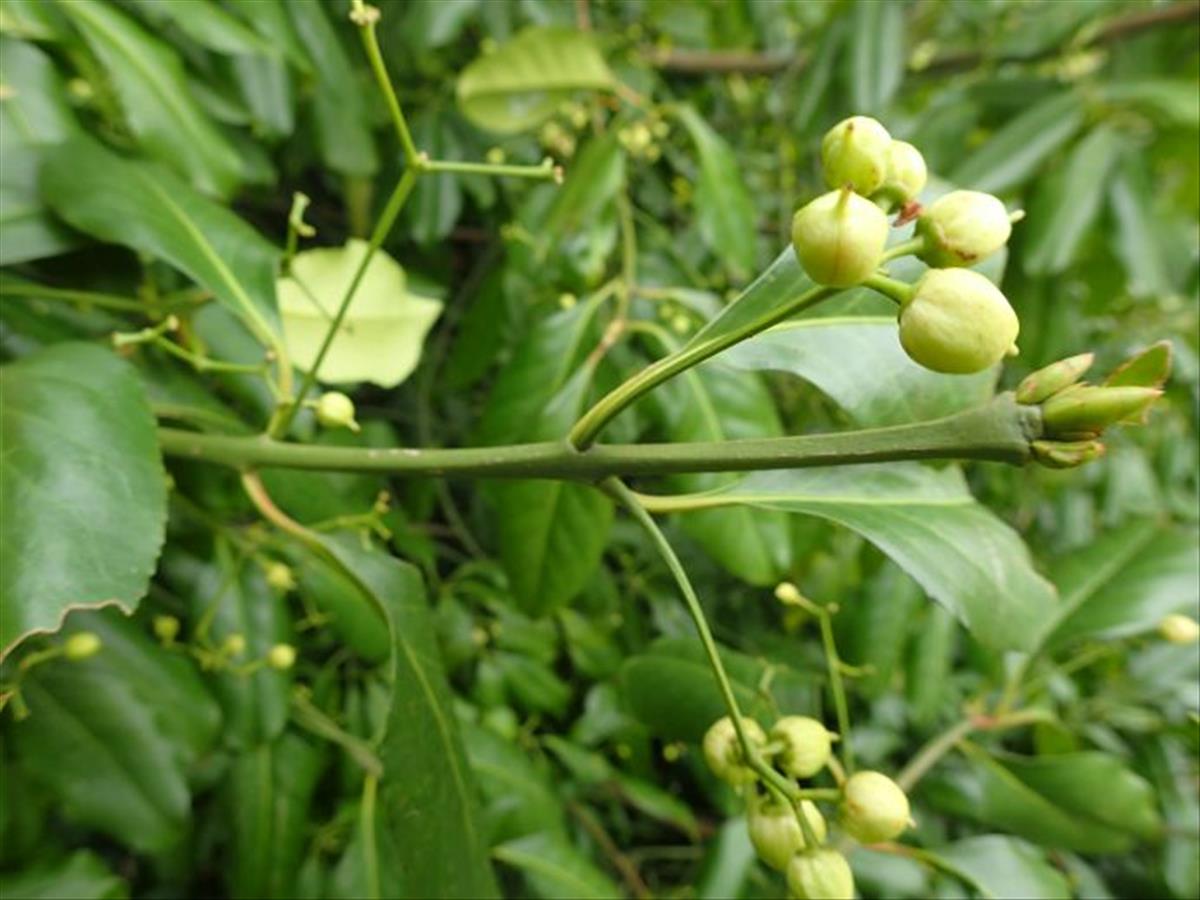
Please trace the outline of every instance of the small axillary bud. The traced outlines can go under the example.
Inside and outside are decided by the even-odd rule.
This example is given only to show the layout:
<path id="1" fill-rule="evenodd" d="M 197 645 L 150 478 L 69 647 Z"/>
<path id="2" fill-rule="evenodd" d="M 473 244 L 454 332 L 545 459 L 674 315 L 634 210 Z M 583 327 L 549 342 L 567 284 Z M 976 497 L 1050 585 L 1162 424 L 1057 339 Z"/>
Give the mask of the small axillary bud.
<path id="1" fill-rule="evenodd" d="M 294 664 L 297 654 L 295 647 L 289 644 L 281 643 L 272 646 L 267 655 L 267 662 L 270 667 L 279 671 L 289 670 Z"/>
<path id="2" fill-rule="evenodd" d="M 884 126 L 875 119 L 862 116 L 854 116 L 841 121 L 827 132 L 822 141 L 821 158 L 827 184 L 833 188 L 850 187 L 862 196 L 868 196 L 883 186 L 887 173 L 891 137 Z"/>
<path id="3" fill-rule="evenodd" d="M 323 426 L 329 428 L 339 428 L 344 427 L 354 432 L 358 432 L 360 427 L 355 418 L 355 407 L 353 402 L 346 394 L 332 390 L 321 395 L 316 405 L 316 416 L 319 423 Z"/>
<path id="4" fill-rule="evenodd" d="M 63 653 L 66 659 L 73 661 L 82 661 L 98 653 L 103 645 L 99 636 L 92 632 L 83 631 L 74 634 L 67 638 L 63 646 Z"/>
<path id="5" fill-rule="evenodd" d="M 946 194 L 924 208 L 917 222 L 916 234 L 924 238 L 925 247 L 916 255 L 934 269 L 971 266 L 1003 247 L 1011 236 L 1012 224 L 1009 214 L 1002 201 L 992 195 L 975 191 L 957 190 Z"/>
<path id="6" fill-rule="evenodd" d="M 877 269 L 882 258 L 889 227 L 886 215 L 873 203 L 848 189 L 844 188 L 818 197 L 799 210 L 793 219 L 792 238 L 794 249 L 801 264 L 813 282 L 838 287 L 848 287 L 861 283 Z"/>
<path id="7" fill-rule="evenodd" d="M 1097 435 L 1109 426 L 1144 413 L 1163 393 L 1161 389 L 1144 387 L 1105 387 L 1085 385 L 1075 387 L 1050 397 L 1041 405 L 1044 432 L 1050 437 L 1089 435 Z"/>
<path id="8" fill-rule="evenodd" d="M 1076 383 L 1090 368 L 1094 362 L 1095 356 L 1089 352 L 1064 359 L 1031 373 L 1017 387 L 1015 396 L 1018 402 L 1031 405 L 1040 403 Z"/>
<path id="9" fill-rule="evenodd" d="M 1046 467 L 1062 469 L 1078 467 L 1100 458 L 1106 451 L 1106 446 L 1098 440 L 1062 441 L 1039 441 L 1032 441 L 1031 448 L 1034 459 Z"/>

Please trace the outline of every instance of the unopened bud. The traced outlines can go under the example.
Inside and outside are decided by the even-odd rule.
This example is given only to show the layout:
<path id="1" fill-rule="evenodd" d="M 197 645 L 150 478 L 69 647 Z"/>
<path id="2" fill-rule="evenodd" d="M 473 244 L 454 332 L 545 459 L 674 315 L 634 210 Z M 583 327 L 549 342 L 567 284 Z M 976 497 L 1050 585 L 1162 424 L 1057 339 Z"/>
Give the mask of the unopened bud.
<path id="1" fill-rule="evenodd" d="M 992 195 L 976 191 L 956 190 L 943 196 L 928 206 L 919 217 L 915 232 L 925 239 L 925 246 L 917 255 L 923 261 L 935 268 L 971 266 L 1003 247 L 1011 234 L 1011 222 L 1004 204 Z"/>
<path id="2" fill-rule="evenodd" d="M 797 212 L 793 220 L 792 239 L 796 254 L 806 273 L 817 283 L 839 287 L 849 287 L 860 283 L 873 273 L 880 264 L 889 227 L 886 215 L 873 203 L 846 188 L 819 196 Z"/>
<path id="3" fill-rule="evenodd" d="M 267 658 L 268 665 L 272 668 L 280 671 L 289 669 L 294 665 L 297 653 L 295 647 L 289 644 L 280 643 L 271 647 L 268 653 Z"/>
<path id="4" fill-rule="evenodd" d="M 154 617 L 152 626 L 154 633 L 163 643 L 170 644 L 176 639 L 180 631 L 181 624 L 178 618 L 168 615 L 159 615 Z"/>
<path id="5" fill-rule="evenodd" d="M 798 820 L 796 811 L 790 805 L 771 801 L 755 801 L 748 815 L 748 829 L 751 841 L 758 856 L 769 866 L 780 871 L 785 871 L 794 854 L 807 848 L 804 832 Z M 803 800 L 800 805 L 800 813 L 804 815 L 818 845 L 824 842 L 827 834 L 827 826 L 823 816 L 811 801 Z"/>
<path id="6" fill-rule="evenodd" d="M 1028 375 L 1019 385 L 1016 390 L 1016 401 L 1025 404 L 1038 404 L 1077 382 L 1094 362 L 1094 353 L 1085 353 L 1061 360 Z"/>
<path id="7" fill-rule="evenodd" d="M 887 172 L 889 151 L 892 139 L 882 124 L 870 117 L 856 116 L 843 120 L 828 131 L 822 140 L 821 157 L 827 184 L 832 188 L 852 187 L 854 191 L 865 196 L 872 194 L 883 185 Z"/>
<path id="8" fill-rule="evenodd" d="M 272 589 L 282 592 L 288 592 L 296 588 L 296 580 L 290 567 L 282 562 L 274 561 L 266 565 L 265 576 L 267 583 Z"/>
<path id="9" fill-rule="evenodd" d="M 968 374 L 984 370 L 1002 360 L 1013 346 L 1019 331 L 1019 320 L 1001 291 L 984 276 L 969 269 L 930 269 L 917 282 L 911 297 L 903 305 L 899 313 L 900 341 L 909 357 L 926 368 L 947 374 Z"/>
<path id="10" fill-rule="evenodd" d="M 787 874 L 787 884 L 792 896 L 798 900 L 853 900 L 855 893 L 853 874 L 845 856 L 836 850 L 821 848 L 796 854 L 788 865 Z"/>
<path id="11" fill-rule="evenodd" d="M 758 776 L 746 763 L 733 721 L 728 715 L 714 723 L 705 735 L 702 747 L 705 759 L 711 771 L 721 779 L 733 785 L 747 784 Z M 752 719 L 743 717 L 741 726 L 751 744 L 759 748 L 766 744 L 766 736 L 759 724 Z"/>
<path id="12" fill-rule="evenodd" d="M 796 585 L 790 582 L 780 582 L 774 590 L 774 597 L 781 603 L 788 605 L 801 605 L 803 600 L 802 595 Z"/>
<path id="13" fill-rule="evenodd" d="M 1172 614 L 1163 618 L 1159 624 L 1158 629 L 1161 636 L 1170 643 L 1182 645 L 1196 643 L 1200 638 L 1200 624 L 1194 619 L 1182 614 Z"/>
<path id="14" fill-rule="evenodd" d="M 76 633 L 67 638 L 63 646 L 63 653 L 67 660 L 78 661 L 84 660 L 96 654 L 102 647 L 102 640 L 94 633 L 85 631 Z"/>
<path id="15" fill-rule="evenodd" d="M 222 643 L 221 650 L 224 655 L 231 657 L 236 657 L 240 656 L 245 652 L 246 646 L 246 640 L 243 634 L 238 633 L 234 633 L 227 636 Z"/>
<path id="16" fill-rule="evenodd" d="M 846 831 L 862 843 L 870 844 L 894 839 L 908 827 L 910 820 L 910 805 L 904 792 L 890 777 L 874 771 L 861 771 L 848 778 L 843 787 L 843 800 L 841 808 L 841 822 Z"/>
<path id="17" fill-rule="evenodd" d="M 1051 468 L 1074 468 L 1093 461 L 1106 453 L 1106 446 L 1098 440 L 1065 441 L 1038 441 L 1032 442 L 1031 449 L 1034 459 L 1041 464 Z"/>
<path id="18" fill-rule="evenodd" d="M 361 429 L 355 419 L 355 407 L 353 402 L 346 394 L 332 390 L 321 395 L 316 406 L 316 416 L 319 423 L 323 426 L 329 428 L 339 428 L 344 427 L 356 432 Z"/>
<path id="19" fill-rule="evenodd" d="M 925 161 L 919 150 L 911 144 L 903 141 L 894 140 L 889 144 L 887 171 L 884 182 L 879 190 L 880 194 L 898 203 L 903 204 L 915 199 L 926 184 L 928 175 Z"/>
<path id="20" fill-rule="evenodd" d="M 778 755 L 778 765 L 789 775 L 799 778 L 810 778 L 826 766 L 831 754 L 831 743 L 833 736 L 819 720 L 803 716 L 787 716 L 777 721 L 770 731 L 770 739 L 783 743 L 783 748 Z"/>
<path id="21" fill-rule="evenodd" d="M 1051 397 L 1041 405 L 1045 433 L 1051 436 L 1097 434 L 1110 425 L 1143 413 L 1163 394 L 1157 388 L 1080 386 L 1068 392 Z"/>

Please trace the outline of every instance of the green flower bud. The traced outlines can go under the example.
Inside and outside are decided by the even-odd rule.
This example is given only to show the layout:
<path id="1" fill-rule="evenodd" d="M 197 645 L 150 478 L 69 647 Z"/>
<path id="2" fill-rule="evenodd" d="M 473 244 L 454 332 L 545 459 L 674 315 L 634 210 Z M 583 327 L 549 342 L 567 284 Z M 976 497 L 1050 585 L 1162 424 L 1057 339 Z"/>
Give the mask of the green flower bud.
<path id="1" fill-rule="evenodd" d="M 1016 390 L 1016 401 L 1025 404 L 1038 404 L 1077 382 L 1088 370 L 1094 362 L 1094 353 L 1086 353 L 1061 360 L 1028 375 L 1019 385 Z"/>
<path id="2" fill-rule="evenodd" d="M 845 857 L 839 852 L 829 849 L 815 849 L 794 855 L 787 869 L 787 884 L 792 896 L 800 900 L 851 900 L 855 897 L 853 874 Z"/>
<path id="3" fill-rule="evenodd" d="M 355 407 L 353 402 L 346 394 L 332 390 L 321 395 L 317 402 L 316 409 L 316 416 L 319 423 L 325 428 L 339 428 L 344 427 L 356 432 L 361 428 L 355 420 Z"/>
<path id="4" fill-rule="evenodd" d="M 914 361 L 933 371 L 952 374 L 968 374 L 984 370 L 1003 359 L 1013 347 L 1019 331 L 1019 320 L 1001 291 L 986 278 L 978 273 L 967 269 L 930 269 L 916 284 L 912 296 L 903 304 L 899 316 L 901 345 Z"/>
<path id="5" fill-rule="evenodd" d="M 1159 624 L 1158 629 L 1161 636 L 1170 643 L 1183 645 L 1195 643 L 1200 640 L 1200 624 L 1194 619 L 1182 614 L 1172 614 L 1163 618 Z"/>
<path id="6" fill-rule="evenodd" d="M 721 779 L 733 785 L 745 784 L 753 781 L 758 775 L 746 765 L 732 720 L 727 716 L 714 723 L 703 738 L 703 753 L 710 770 Z M 766 742 L 766 736 L 759 723 L 745 716 L 742 720 L 742 726 L 751 744 L 761 748 Z"/>
<path id="7" fill-rule="evenodd" d="M 916 234 L 925 238 L 925 248 L 916 255 L 930 266 L 940 268 L 972 265 L 1004 246 L 1010 236 L 1012 227 L 1009 215 L 1003 203 L 992 195 L 976 191 L 956 190 L 941 197 L 924 210 L 918 219 Z"/>
<path id="8" fill-rule="evenodd" d="M 899 203 L 906 203 L 914 199 L 924 188 L 927 182 L 928 174 L 926 164 L 920 151 L 911 144 L 903 141 L 894 140 L 889 144 L 887 171 L 884 182 L 879 193 Z"/>
<path id="9" fill-rule="evenodd" d="M 170 644 L 174 641 L 180 632 L 181 624 L 178 618 L 168 615 L 159 615 L 154 617 L 153 622 L 153 630 L 155 635 L 164 643 Z"/>
<path id="10" fill-rule="evenodd" d="M 765 801 L 751 809 L 748 818 L 748 828 L 751 841 L 759 858 L 776 870 L 785 871 L 793 855 L 807 848 L 803 830 L 792 807 L 773 801 Z M 800 807 L 818 843 L 823 843 L 827 833 L 826 823 L 818 808 L 811 801 L 803 800 Z"/>
<path id="11" fill-rule="evenodd" d="M 221 646 L 221 650 L 224 655 L 231 657 L 237 657 L 242 655 L 246 649 L 246 640 L 243 634 L 237 633 L 233 633 L 226 637 Z"/>
<path id="12" fill-rule="evenodd" d="M 868 844 L 891 840 L 901 834 L 909 825 L 910 809 L 908 800 L 904 792 L 893 780 L 879 772 L 861 771 L 850 777 L 843 786 L 843 800 L 841 808 L 841 822 L 845 830 L 862 843 Z"/>
<path id="13" fill-rule="evenodd" d="M 815 199 L 798 211 L 793 219 L 792 240 L 798 258 L 808 275 L 817 283 L 840 287 L 848 287 L 860 283 L 875 271 L 881 260 L 889 229 L 886 215 L 874 204 L 847 189 L 830 192 Z"/>
<path id="14" fill-rule="evenodd" d="M 883 185 L 887 172 L 891 137 L 882 124 L 870 117 L 856 116 L 843 120 L 828 131 L 822 140 L 821 157 L 827 184 L 835 189 L 849 186 L 864 196 L 872 194 Z"/>
<path id="15" fill-rule="evenodd" d="M 268 653 L 267 658 L 268 665 L 272 668 L 281 671 L 289 669 L 294 665 L 297 654 L 296 648 L 291 645 L 282 643 L 271 647 Z"/>
<path id="16" fill-rule="evenodd" d="M 1097 434 L 1110 425 L 1141 414 L 1162 395 L 1161 389 L 1142 387 L 1101 387 L 1088 385 L 1078 387 L 1051 397 L 1042 404 L 1043 425 L 1046 435 L 1057 436 Z"/>
<path id="17" fill-rule="evenodd" d="M 1034 459 L 1041 464 L 1051 468 L 1072 468 L 1091 462 L 1103 455 L 1106 451 L 1105 445 L 1095 440 L 1087 440 L 1066 442 L 1060 441 L 1039 441 L 1032 442 L 1031 448 Z"/>
<path id="18" fill-rule="evenodd" d="M 265 575 L 268 586 L 275 590 L 282 592 L 287 592 L 295 589 L 297 585 L 294 575 L 290 567 L 282 562 L 272 561 L 266 566 Z"/>
<path id="19" fill-rule="evenodd" d="M 84 660 L 96 654 L 102 647 L 102 641 L 95 633 L 85 631 L 76 633 L 67 638 L 63 645 L 63 653 L 67 660 L 78 661 Z"/>
<path id="20" fill-rule="evenodd" d="M 779 720 L 771 729 L 770 738 L 783 744 L 784 748 L 778 755 L 778 762 L 783 771 L 796 778 L 808 778 L 820 771 L 829 760 L 833 736 L 819 720 L 802 716 L 788 716 Z"/>

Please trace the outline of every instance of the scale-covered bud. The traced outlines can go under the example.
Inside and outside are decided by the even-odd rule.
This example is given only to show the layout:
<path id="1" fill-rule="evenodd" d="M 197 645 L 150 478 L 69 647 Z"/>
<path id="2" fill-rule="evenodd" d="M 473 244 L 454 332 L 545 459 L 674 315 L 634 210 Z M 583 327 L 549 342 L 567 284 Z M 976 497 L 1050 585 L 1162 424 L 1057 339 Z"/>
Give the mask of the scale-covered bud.
<path id="1" fill-rule="evenodd" d="M 64 656 L 70 661 L 79 661 L 84 660 L 96 654 L 102 647 L 102 641 L 96 633 L 84 631 L 73 634 L 64 641 L 63 650 Z"/>
<path id="2" fill-rule="evenodd" d="M 834 849 L 814 849 L 794 855 L 787 868 L 787 884 L 792 896 L 798 900 L 853 900 L 855 895 L 853 874 L 846 858 Z"/>
<path id="3" fill-rule="evenodd" d="M 1036 461 L 1050 468 L 1074 468 L 1093 461 L 1106 453 L 1106 446 L 1098 440 L 1064 441 L 1046 441 L 1038 440 L 1031 443 L 1031 451 Z"/>
<path id="4" fill-rule="evenodd" d="M 771 739 L 780 743 L 784 746 L 776 758 L 780 766 L 788 775 L 799 778 L 808 778 L 820 771 L 829 760 L 833 736 L 819 720 L 802 716 L 787 716 L 775 723 L 770 732 Z"/>
<path id="5" fill-rule="evenodd" d="M 772 801 L 765 801 L 751 809 L 748 818 L 748 828 L 751 841 L 758 856 L 768 865 L 780 871 L 785 871 L 794 854 L 808 848 L 795 810 L 788 805 Z M 824 843 L 827 833 L 827 827 L 824 819 L 815 804 L 804 799 L 801 803 L 801 810 L 818 844 Z"/>
<path id="6" fill-rule="evenodd" d="M 889 145 L 887 170 L 884 182 L 879 191 L 881 195 L 902 204 L 915 199 L 927 183 L 928 174 L 925 160 L 919 150 L 912 144 L 894 139 Z"/>
<path id="7" fill-rule="evenodd" d="M 792 239 L 796 254 L 807 274 L 817 283 L 837 287 L 849 287 L 860 283 L 877 269 L 881 261 L 889 227 L 886 215 L 873 203 L 846 188 L 820 196 L 799 210 L 793 219 Z"/>
<path id="8" fill-rule="evenodd" d="M 1143 387 L 1104 387 L 1087 385 L 1075 387 L 1051 397 L 1042 404 L 1043 423 L 1046 434 L 1054 436 L 1098 434 L 1108 426 L 1139 415 L 1146 411 L 1163 393 L 1160 389 Z"/>
<path id="9" fill-rule="evenodd" d="M 746 764 L 732 719 L 726 716 L 714 723 L 705 735 L 702 746 L 705 759 L 711 771 L 721 779 L 733 785 L 749 783 L 757 777 L 756 773 Z M 750 718 L 742 717 L 742 727 L 750 743 L 759 748 L 766 744 L 766 736 L 760 725 Z"/>
<path id="10" fill-rule="evenodd" d="M 1003 203 L 992 195 L 975 191 L 957 190 L 946 194 L 928 206 L 919 217 L 915 233 L 925 239 L 925 246 L 917 255 L 923 261 L 935 268 L 971 266 L 1004 246 L 1010 237 L 1012 227 L 1009 215 Z"/>
<path id="11" fill-rule="evenodd" d="M 356 432 L 360 429 L 355 417 L 355 407 L 353 402 L 346 394 L 336 391 L 330 391 L 321 395 L 316 404 L 316 416 L 319 423 L 323 426 L 329 428 L 339 428 L 344 427 Z"/>
<path id="12" fill-rule="evenodd" d="M 952 374 L 968 374 L 984 370 L 998 362 L 1011 352 L 1019 332 L 1019 320 L 1001 291 L 984 276 L 967 269 L 930 269 L 917 282 L 911 296 L 903 305 L 899 314 L 900 342 L 909 356 L 920 365 L 937 372 Z"/>
<path id="13" fill-rule="evenodd" d="M 908 827 L 910 819 L 910 808 L 906 794 L 892 779 L 881 773 L 873 771 L 861 771 L 851 776 L 844 784 L 840 820 L 845 830 L 859 841 L 868 844 L 891 840 L 899 835 Z"/>
<path id="14" fill-rule="evenodd" d="M 1195 643 L 1200 640 L 1200 624 L 1194 619 L 1182 614 L 1172 614 L 1163 618 L 1160 622 L 1158 628 L 1160 635 L 1170 643 L 1182 645 Z"/>
<path id="15" fill-rule="evenodd" d="M 1025 404 L 1038 404 L 1074 384 L 1084 375 L 1094 362 L 1094 353 L 1084 353 L 1064 359 L 1031 373 L 1016 387 L 1016 401 Z"/>
<path id="16" fill-rule="evenodd" d="M 887 174 L 889 151 L 892 140 L 884 126 L 875 119 L 862 116 L 854 116 L 841 121 L 827 132 L 822 141 L 821 158 L 827 185 L 836 188 L 850 186 L 855 191 L 865 196 L 872 194 L 882 186 Z"/>

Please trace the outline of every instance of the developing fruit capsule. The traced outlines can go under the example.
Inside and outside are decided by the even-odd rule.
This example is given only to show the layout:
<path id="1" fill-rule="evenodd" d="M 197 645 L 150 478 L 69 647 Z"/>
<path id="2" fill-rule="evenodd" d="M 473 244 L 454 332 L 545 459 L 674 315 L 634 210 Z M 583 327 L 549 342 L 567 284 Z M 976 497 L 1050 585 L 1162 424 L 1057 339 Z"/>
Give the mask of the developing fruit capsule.
<path id="1" fill-rule="evenodd" d="M 872 117 L 855 116 L 843 120 L 828 131 L 822 141 L 821 158 L 827 184 L 834 188 L 849 186 L 855 191 L 865 196 L 872 194 L 883 185 L 887 172 L 889 151 L 892 140 L 884 126 Z"/>
<path id="2" fill-rule="evenodd" d="M 1194 643 L 1200 640 L 1200 624 L 1196 620 L 1181 614 L 1172 614 L 1163 618 L 1159 624 L 1159 634 L 1170 643 L 1184 645 Z"/>
<path id="3" fill-rule="evenodd" d="M 755 772 L 745 764 L 732 718 L 726 716 L 714 723 L 703 738 L 703 752 L 710 770 L 720 778 L 728 783 L 736 785 L 749 783 L 757 777 Z M 749 741 L 757 747 L 763 746 L 766 742 L 766 737 L 760 725 L 752 719 L 742 718 L 742 726 Z"/>
<path id="4" fill-rule="evenodd" d="M 841 808 L 841 823 L 846 831 L 861 842 L 867 844 L 890 840 L 898 836 L 908 827 L 910 816 L 909 802 L 904 792 L 893 780 L 879 772 L 863 771 L 852 775 L 843 786 L 843 800 Z"/>
<path id="5" fill-rule="evenodd" d="M 763 801 L 759 806 L 751 809 L 748 819 L 748 828 L 751 841 L 758 856 L 768 865 L 780 871 L 785 871 L 793 855 L 807 848 L 803 830 L 793 809 L 785 804 L 771 801 Z M 826 823 L 816 806 L 811 801 L 803 800 L 801 804 L 801 809 L 818 843 L 823 843 L 827 833 Z"/>
<path id="6" fill-rule="evenodd" d="M 345 394 L 337 391 L 323 393 L 317 402 L 316 415 L 318 422 L 323 426 L 329 428 L 337 428 L 344 427 L 356 432 L 361 428 L 355 420 L 355 407 L 352 400 Z"/>
<path id="7" fill-rule="evenodd" d="M 916 283 L 914 292 L 902 305 L 899 316 L 899 336 L 906 353 L 920 365 L 937 372 L 953 374 L 968 374 L 981 371 L 995 364 L 1011 351 L 1019 332 L 1019 320 L 1001 291 L 986 278 L 978 273 L 967 269 L 931 269 Z"/>
<path id="8" fill-rule="evenodd" d="M 838 287 L 849 287 L 860 283 L 875 271 L 880 264 L 889 227 L 886 215 L 873 203 L 847 189 L 830 192 L 815 199 L 798 211 L 793 219 L 792 240 L 797 257 L 808 275 L 817 283 Z"/>
<path id="9" fill-rule="evenodd" d="M 809 717 L 789 716 L 781 719 L 770 730 L 771 739 L 782 742 L 785 747 L 779 752 L 777 760 L 781 768 L 792 777 L 808 778 L 820 771 L 826 764 L 830 756 L 832 735 L 821 722 Z"/>
<path id="10" fill-rule="evenodd" d="M 854 883 L 852 871 L 845 857 L 835 850 L 821 848 L 798 853 L 792 859 L 787 868 L 787 883 L 792 896 L 798 900 L 854 900 Z"/>
<path id="11" fill-rule="evenodd" d="M 894 139 L 889 145 L 886 177 L 879 193 L 899 203 L 906 203 L 914 199 L 925 187 L 928 175 L 926 164 L 922 155 L 912 144 Z"/>
<path id="12" fill-rule="evenodd" d="M 915 233 L 925 239 L 925 247 L 917 254 L 920 259 L 935 268 L 970 266 L 1004 246 L 1010 237 L 1012 227 L 1009 215 L 1003 203 L 992 195 L 976 191 L 956 190 L 941 197 L 924 210 L 918 220 Z"/>

